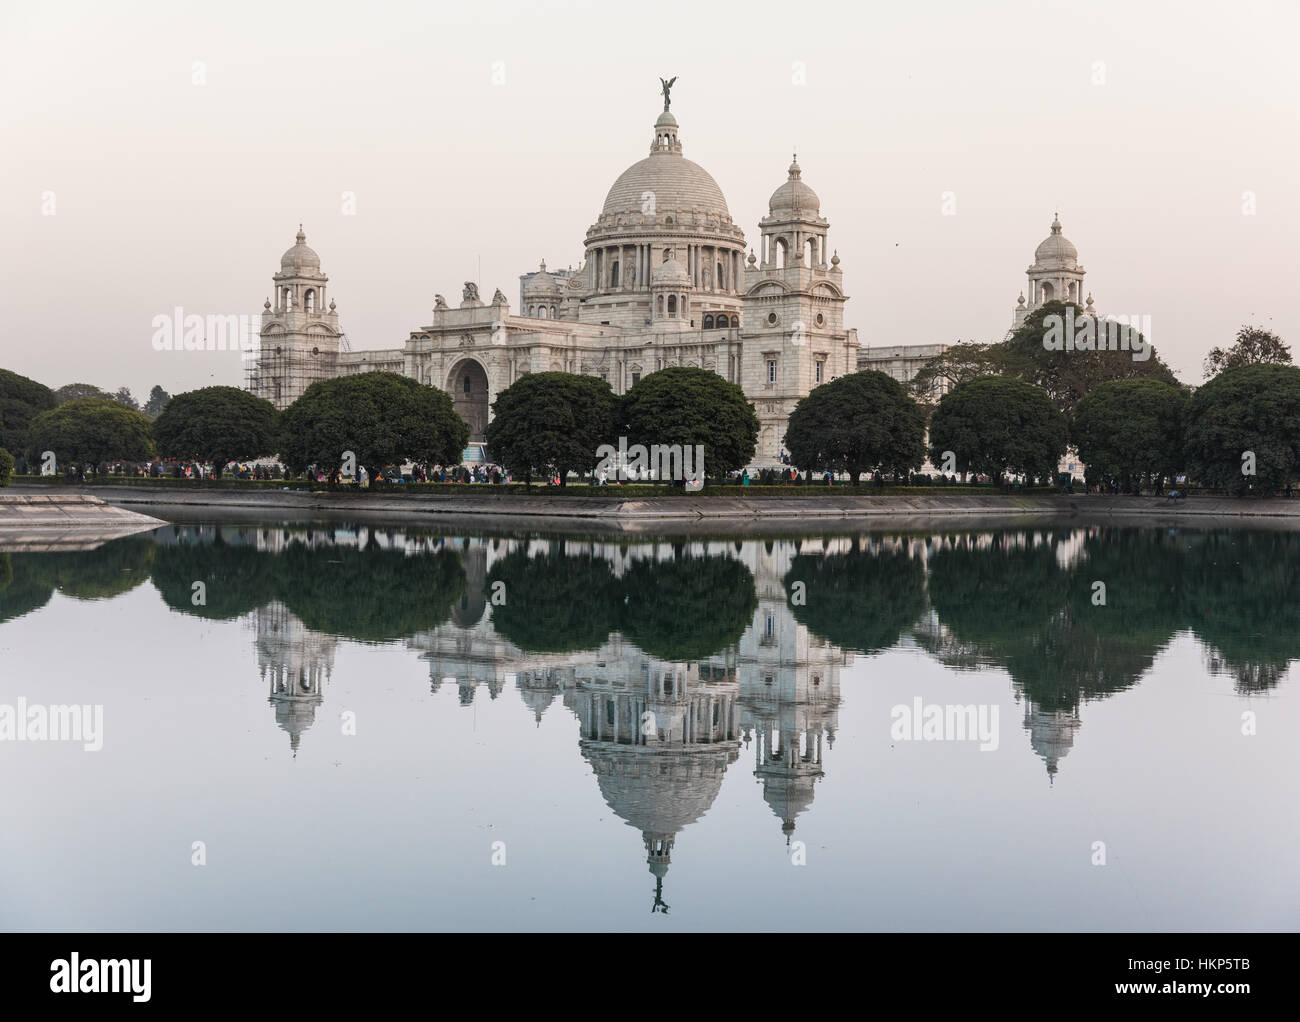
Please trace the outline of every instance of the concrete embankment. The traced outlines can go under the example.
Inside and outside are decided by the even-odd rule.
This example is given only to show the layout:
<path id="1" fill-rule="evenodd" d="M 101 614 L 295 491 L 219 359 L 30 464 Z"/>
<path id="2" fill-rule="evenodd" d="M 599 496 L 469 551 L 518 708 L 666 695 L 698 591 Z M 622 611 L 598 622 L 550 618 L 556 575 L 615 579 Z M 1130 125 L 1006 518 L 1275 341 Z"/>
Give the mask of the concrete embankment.
<path id="1" fill-rule="evenodd" d="M 809 496 L 621 498 L 615 493 L 563 496 L 495 493 L 485 485 L 483 495 L 185 489 L 141 486 L 91 486 L 77 489 L 79 494 L 100 498 L 122 509 L 137 509 L 170 521 L 310 519 L 424 522 L 442 527 L 455 524 L 634 532 L 678 530 L 732 532 L 756 529 L 787 531 L 813 526 L 912 526 L 1009 524 L 1023 520 L 1045 524 L 1098 524 L 1265 525 L 1285 528 L 1300 522 L 1300 500 L 1196 497 L 1175 501 L 1155 497 L 970 495 L 914 496 Z M 45 487 L 14 487 L 16 494 L 49 494 Z"/>
<path id="2" fill-rule="evenodd" d="M 58 550 L 92 547 L 104 542 L 155 528 L 166 523 L 160 519 L 112 504 L 96 496 L 83 493 L 67 494 L 0 492 L 0 551 Z"/>

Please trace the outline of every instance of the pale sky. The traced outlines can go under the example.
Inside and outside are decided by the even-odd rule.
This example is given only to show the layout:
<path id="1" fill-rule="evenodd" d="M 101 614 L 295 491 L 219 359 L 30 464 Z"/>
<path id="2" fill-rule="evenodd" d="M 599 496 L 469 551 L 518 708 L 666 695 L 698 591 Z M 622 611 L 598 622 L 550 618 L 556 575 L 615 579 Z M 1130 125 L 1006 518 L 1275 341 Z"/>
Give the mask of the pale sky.
<path id="1" fill-rule="evenodd" d="M 749 244 L 797 145 L 804 180 L 818 192 L 850 298 L 845 319 L 867 345 L 1001 339 L 1029 264 L 1057 209 L 1101 312 L 1151 316 L 1151 340 L 1185 381 L 1200 382 L 1203 355 L 1249 321 L 1300 342 L 1300 314 L 1292 298 L 1300 209 L 1294 174 L 1300 150 L 1300 76 L 1293 61 L 1300 11 L 1296 3 L 1012 2 L 902 4 L 826 3 L 336 3 L 6 3 L 0 30 L 0 365 L 56 386 L 79 380 L 144 396 L 155 382 L 172 392 L 241 380 L 237 354 L 155 352 L 149 343 L 156 314 L 257 314 L 301 220 L 353 348 L 393 348 L 430 319 L 435 292 L 457 301 L 463 280 L 476 279 L 486 300 L 500 286 L 517 312 L 519 273 L 579 264 L 583 238 L 618 173 L 647 154 L 660 99 L 658 77 L 679 76 L 672 95 L 685 155 L 713 174 Z M 954 192 L 957 215 L 942 215 L 944 192 Z M 343 214 L 343 192 L 355 193 L 356 215 Z M 505 84 L 493 84 L 493 62 L 504 64 Z"/>

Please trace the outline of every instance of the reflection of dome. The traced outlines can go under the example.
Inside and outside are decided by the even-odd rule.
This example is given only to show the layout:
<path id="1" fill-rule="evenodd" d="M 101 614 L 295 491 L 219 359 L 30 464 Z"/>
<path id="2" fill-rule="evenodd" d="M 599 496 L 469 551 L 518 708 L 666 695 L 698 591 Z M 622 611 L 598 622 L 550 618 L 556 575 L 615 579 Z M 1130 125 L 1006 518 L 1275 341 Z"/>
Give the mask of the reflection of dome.
<path id="1" fill-rule="evenodd" d="M 1035 267 L 1039 269 L 1077 269 L 1077 248 L 1061 234 L 1062 226 L 1057 215 L 1052 222 L 1050 235 L 1035 250 Z"/>
<path id="2" fill-rule="evenodd" d="M 691 277 L 686 269 L 675 259 L 668 259 L 653 270 L 652 283 L 656 285 L 691 286 Z"/>
<path id="3" fill-rule="evenodd" d="M 620 818 L 644 833 L 672 836 L 700 818 L 708 811 L 719 792 L 725 770 L 738 754 L 734 743 L 691 746 L 620 745 L 583 739 L 581 744 L 583 755 L 591 765 L 606 803 Z"/>
<path id="4" fill-rule="evenodd" d="M 815 191 L 801 180 L 801 170 L 795 157 L 788 170 L 788 180 L 772 193 L 769 203 L 769 212 L 773 215 L 784 214 L 819 215 L 820 201 Z"/>
<path id="5" fill-rule="evenodd" d="M 1027 699 L 1025 705 L 1024 727 L 1029 732 L 1031 745 L 1037 755 L 1044 760 L 1050 779 L 1058 772 L 1058 764 L 1072 748 L 1075 734 L 1082 724 L 1076 711 L 1050 711 L 1040 709 Z"/>
<path id="6" fill-rule="evenodd" d="M 305 235 L 300 224 L 300 229 L 296 236 L 296 244 L 285 252 L 281 261 L 281 272 L 299 274 L 306 272 L 320 273 L 320 260 L 315 251 L 306 245 Z"/>
<path id="7" fill-rule="evenodd" d="M 670 213 L 680 210 L 700 210 L 707 215 L 714 215 L 730 221 L 730 213 L 720 188 L 708 172 L 676 151 L 658 151 L 630 166 L 615 180 L 607 195 L 601 215 L 630 214 L 643 215 L 648 201 L 646 193 L 653 195 L 653 210 L 657 213 Z"/>

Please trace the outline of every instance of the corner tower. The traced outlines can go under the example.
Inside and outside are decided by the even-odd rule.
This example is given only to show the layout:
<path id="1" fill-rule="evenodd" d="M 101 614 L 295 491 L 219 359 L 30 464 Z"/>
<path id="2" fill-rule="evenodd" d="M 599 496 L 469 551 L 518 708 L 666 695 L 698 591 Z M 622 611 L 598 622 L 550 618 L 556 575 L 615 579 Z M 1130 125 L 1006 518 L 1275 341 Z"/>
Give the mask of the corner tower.
<path id="1" fill-rule="evenodd" d="M 750 253 L 745 274 L 742 386 L 754 401 L 761 426 L 756 460 L 769 462 L 780 457 L 786 425 L 796 403 L 816 386 L 857 369 L 857 334 L 843 327 L 845 296 L 838 254 L 828 254 L 829 221 L 820 214 L 820 198 L 803 180 L 796 155 L 788 169 L 788 178 L 770 197 L 768 215 L 759 221 L 761 259 Z"/>

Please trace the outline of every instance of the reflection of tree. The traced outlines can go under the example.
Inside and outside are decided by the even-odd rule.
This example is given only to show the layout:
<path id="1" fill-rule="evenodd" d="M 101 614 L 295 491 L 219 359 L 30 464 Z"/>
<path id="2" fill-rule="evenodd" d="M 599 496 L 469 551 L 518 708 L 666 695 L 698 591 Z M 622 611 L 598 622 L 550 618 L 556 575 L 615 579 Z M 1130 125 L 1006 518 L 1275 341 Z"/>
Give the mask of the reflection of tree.
<path id="1" fill-rule="evenodd" d="M 607 560 L 587 553 L 571 556 L 551 550 L 530 558 L 525 549 L 517 549 L 491 566 L 485 591 L 491 595 L 494 583 L 503 582 L 505 603 L 492 606 L 492 624 L 496 632 L 524 651 L 553 653 L 593 649 L 604 643 L 613 629 L 619 596 L 618 583 Z"/>
<path id="2" fill-rule="evenodd" d="M 1055 544 L 1020 542 L 1021 533 L 995 533 L 983 544 L 974 536 L 955 537 L 952 546 L 938 551 L 930 558 L 930 600 L 941 621 L 959 640 L 986 646 L 1019 640 L 1042 629 L 1060 609 L 1066 595 L 1066 575 L 1058 563 Z"/>
<path id="3" fill-rule="evenodd" d="M 1246 532 L 1233 530 L 1209 532 L 1195 537 L 1188 545 L 1183 574 L 1183 606 L 1186 623 L 1206 647 L 1212 667 L 1234 675 L 1239 692 L 1264 691 L 1277 684 L 1291 660 L 1300 659 L 1300 538 L 1289 532 Z"/>
<path id="4" fill-rule="evenodd" d="M 459 558 L 449 550 L 408 556 L 404 551 L 334 547 L 318 552 L 296 542 L 276 557 L 274 569 L 279 597 L 308 629 L 366 642 L 392 641 L 441 626 L 451 616 L 452 608 L 465 590 L 465 574 Z"/>
<path id="5" fill-rule="evenodd" d="M 137 536 L 108 542 L 91 550 L 53 552 L 41 555 L 38 569 L 41 575 L 64 595 L 80 600 L 110 599 L 136 587 L 148 578 L 157 546 L 150 538 Z"/>
<path id="6" fill-rule="evenodd" d="M 742 562 L 725 556 L 680 554 L 671 560 L 634 559 L 622 578 L 623 601 L 620 617 L 620 631 L 648 655 L 672 662 L 683 663 L 706 658 L 737 642 L 751 622 L 757 603 L 753 574 Z"/>
<path id="7" fill-rule="evenodd" d="M 882 548 L 876 553 L 858 548 L 846 554 L 799 554 L 794 558 L 782 584 L 792 603 L 791 611 L 798 622 L 836 646 L 870 654 L 893 646 L 903 629 L 915 622 L 924 612 L 925 600 L 924 569 L 919 559 L 909 557 L 905 551 Z M 804 582 L 804 603 L 794 602 L 794 583 Z"/>
<path id="8" fill-rule="evenodd" d="M 152 580 L 167 606 L 174 610 L 200 617 L 217 620 L 231 620 L 242 616 L 270 602 L 275 592 L 275 572 L 274 557 L 249 545 L 224 543 L 219 533 L 212 542 L 185 542 L 160 546 L 154 561 Z M 206 605 L 195 606 L 193 602 L 193 583 L 197 581 L 204 582 Z"/>
<path id="9" fill-rule="evenodd" d="M 0 585 L 0 622 L 12 620 L 45 606 L 52 596 L 53 587 L 43 576 L 39 569 L 40 561 L 46 555 L 34 554 L 2 554 L 0 558 L 0 582 L 4 579 L 4 565 L 9 565 L 9 582 L 5 585 Z"/>

